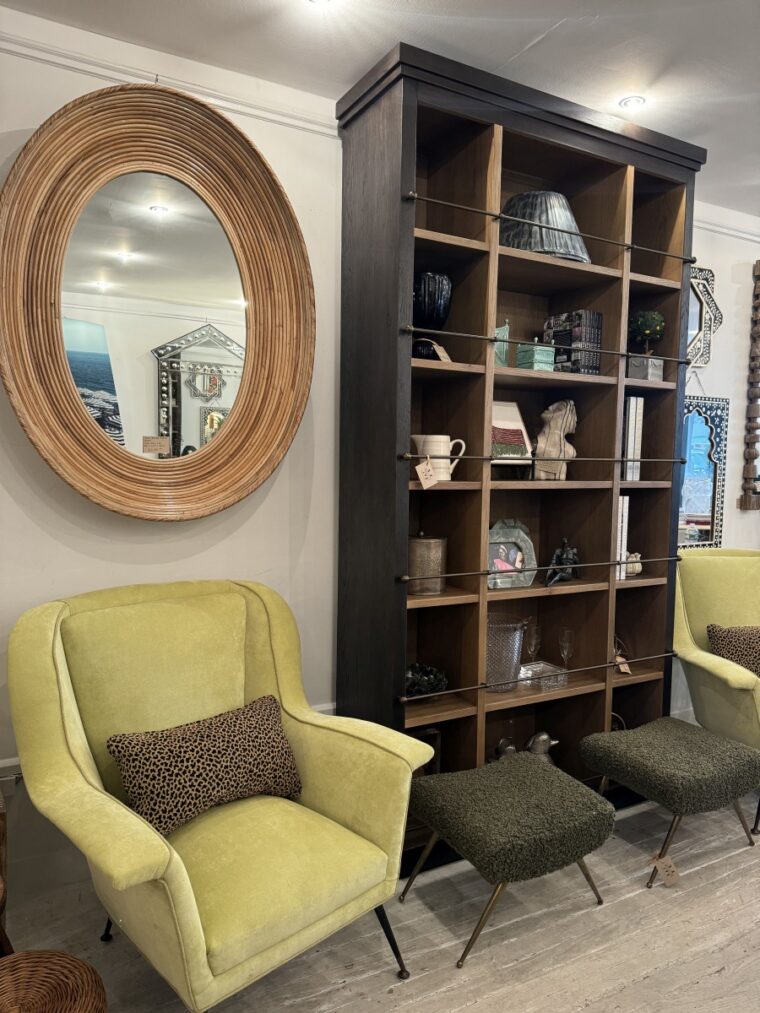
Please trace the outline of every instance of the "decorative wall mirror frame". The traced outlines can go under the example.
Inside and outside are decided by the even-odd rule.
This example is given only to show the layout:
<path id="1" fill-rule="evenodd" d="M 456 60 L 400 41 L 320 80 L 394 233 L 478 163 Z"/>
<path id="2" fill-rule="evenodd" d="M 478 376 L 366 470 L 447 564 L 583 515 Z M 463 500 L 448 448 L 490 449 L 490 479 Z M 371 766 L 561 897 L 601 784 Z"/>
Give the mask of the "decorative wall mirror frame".
<path id="1" fill-rule="evenodd" d="M 288 450 L 305 410 L 312 376 L 315 330 L 313 286 L 306 249 L 293 209 L 271 169 L 245 135 L 218 111 L 186 94 L 156 84 L 119 85 L 85 95 L 62 108 L 40 127 L 20 153 L 0 194 L 0 373 L 22 427 L 44 459 L 64 480 L 89 499 L 119 513 L 152 520 L 182 520 L 217 513 L 248 495 L 270 476 Z M 85 204 L 106 184 L 120 176 L 140 172 L 164 174 L 192 189 L 220 222 L 238 265 L 245 304 L 247 350 L 238 396 L 224 425 L 204 449 L 184 457 L 162 460 L 129 452 L 92 421 L 77 390 L 66 358 L 62 333 L 61 294 L 63 265 L 69 239 Z"/>
<path id="2" fill-rule="evenodd" d="M 709 364 L 713 336 L 722 323 L 723 317 L 714 297 L 714 286 L 715 278 L 713 270 L 692 265 L 691 270 L 691 279 L 689 295 L 687 358 L 691 366 L 701 367 Z"/>
<path id="3" fill-rule="evenodd" d="M 685 396 L 683 422 L 684 426 L 683 455 L 687 463 L 683 466 L 679 510 L 679 547 L 717 548 L 721 546 L 725 487 L 725 476 L 729 406 L 729 399 L 700 396 Z"/>

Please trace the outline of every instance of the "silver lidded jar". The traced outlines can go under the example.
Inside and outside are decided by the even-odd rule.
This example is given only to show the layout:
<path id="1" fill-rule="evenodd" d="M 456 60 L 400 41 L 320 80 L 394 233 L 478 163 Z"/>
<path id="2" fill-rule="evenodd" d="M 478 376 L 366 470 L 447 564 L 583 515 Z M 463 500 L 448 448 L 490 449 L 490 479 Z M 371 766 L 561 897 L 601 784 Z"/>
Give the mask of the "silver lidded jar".
<path id="1" fill-rule="evenodd" d="M 445 588 L 445 580 L 446 564 L 447 538 L 427 536 L 421 531 L 418 536 L 409 538 L 408 565 L 408 574 L 410 578 L 408 589 L 409 595 L 432 595 L 441 594 Z"/>

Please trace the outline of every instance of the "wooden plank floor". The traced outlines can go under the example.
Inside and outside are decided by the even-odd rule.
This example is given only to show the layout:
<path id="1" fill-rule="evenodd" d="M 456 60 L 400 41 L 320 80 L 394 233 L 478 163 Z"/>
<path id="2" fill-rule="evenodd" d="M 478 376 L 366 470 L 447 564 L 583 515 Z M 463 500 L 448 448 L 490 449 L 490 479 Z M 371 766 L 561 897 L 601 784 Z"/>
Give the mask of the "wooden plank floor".
<path id="1" fill-rule="evenodd" d="M 491 890 L 465 862 L 423 874 L 403 907 L 392 900 L 386 907 L 413 977 L 400 983 L 375 918 L 371 914 L 216 1008 L 221 1013 L 269 1013 L 276 1010 L 319 1013 L 377 1010 L 416 1013 L 572 1013 L 719 1013 L 760 1007 L 758 913 L 760 909 L 760 848 L 749 848 L 733 810 L 686 818 L 671 853 L 682 876 L 676 887 L 646 890 L 647 861 L 663 839 L 670 819 L 660 808 L 642 807 L 618 820 L 614 837 L 587 862 L 606 901 L 599 908 L 576 867 L 508 889 L 462 971 L 454 964 Z M 98 941 L 104 917 L 89 883 L 46 894 L 21 907 L 9 900 L 8 932 L 17 949 L 61 948 L 91 961 L 105 979 L 111 1013 L 179 1013 L 185 1008 L 120 933 L 108 947 Z M 754 815 L 755 795 L 743 800 L 748 820 Z"/>

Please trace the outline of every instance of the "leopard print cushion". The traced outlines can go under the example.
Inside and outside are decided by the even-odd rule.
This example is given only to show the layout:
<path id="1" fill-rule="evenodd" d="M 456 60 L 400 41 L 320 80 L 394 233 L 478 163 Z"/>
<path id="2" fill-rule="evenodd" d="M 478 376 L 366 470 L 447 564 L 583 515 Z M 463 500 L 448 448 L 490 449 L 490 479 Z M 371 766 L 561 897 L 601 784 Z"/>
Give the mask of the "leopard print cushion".
<path id="1" fill-rule="evenodd" d="M 279 702 L 273 695 L 254 699 L 244 707 L 201 720 L 163 730 L 117 734 L 108 738 L 106 746 L 118 765 L 130 806 L 165 836 L 210 808 L 235 800 L 262 794 L 293 798 L 301 793 L 301 785 L 293 754 L 283 730 Z"/>
<path id="2" fill-rule="evenodd" d="M 707 633 L 711 651 L 716 654 L 740 665 L 757 675 L 760 676 L 760 626 L 723 627 L 719 625 L 707 625 Z"/>

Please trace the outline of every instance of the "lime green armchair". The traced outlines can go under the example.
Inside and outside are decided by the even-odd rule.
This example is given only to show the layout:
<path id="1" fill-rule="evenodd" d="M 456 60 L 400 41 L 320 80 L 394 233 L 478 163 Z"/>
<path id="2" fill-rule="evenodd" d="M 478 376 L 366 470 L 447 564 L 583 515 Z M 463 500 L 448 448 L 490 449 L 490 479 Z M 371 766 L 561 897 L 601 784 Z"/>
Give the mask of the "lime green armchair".
<path id="1" fill-rule="evenodd" d="M 674 646 L 684 671 L 697 721 L 707 729 L 760 749 L 760 679 L 751 671 L 733 662 L 711 653 L 706 630 L 709 624 L 716 623 L 725 626 L 760 625 L 760 550 L 691 549 L 683 551 L 677 570 L 674 634 Z M 760 804 L 753 832 L 760 830 Z"/>
<path id="2" fill-rule="evenodd" d="M 98 895 L 107 912 L 193 1012 L 208 1009 L 374 908 L 405 977 L 405 970 L 382 905 L 393 894 L 397 882 L 412 772 L 431 757 L 430 747 L 397 732 L 362 721 L 321 715 L 310 709 L 303 693 L 299 639 L 293 616 L 280 596 L 260 584 L 226 581 L 205 581 L 108 589 L 46 604 L 25 613 L 13 631 L 9 649 L 9 688 L 13 721 L 24 777 L 34 804 L 86 855 Z M 164 838 L 126 805 L 119 772 L 104 743 L 114 733 L 168 727 L 221 713 L 270 692 L 280 699 L 285 731 L 295 755 L 304 790 L 297 802 L 265 795 L 218 806 Z"/>

